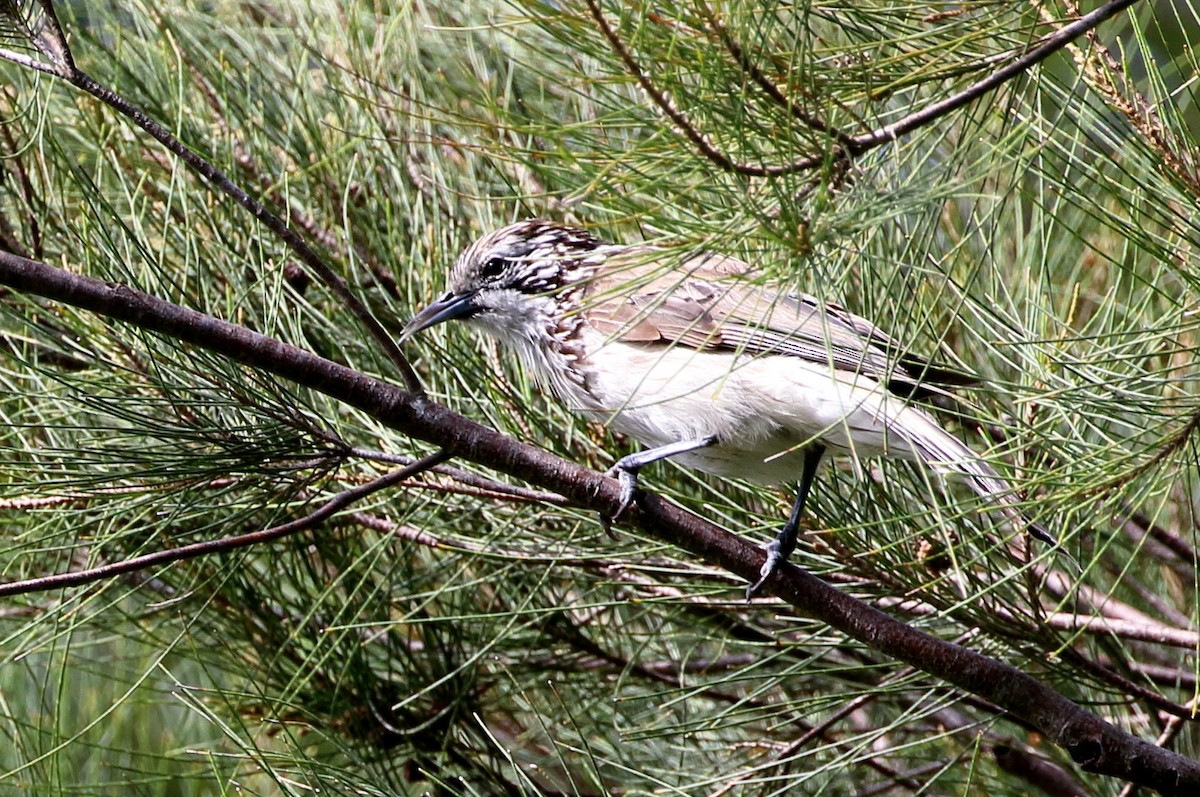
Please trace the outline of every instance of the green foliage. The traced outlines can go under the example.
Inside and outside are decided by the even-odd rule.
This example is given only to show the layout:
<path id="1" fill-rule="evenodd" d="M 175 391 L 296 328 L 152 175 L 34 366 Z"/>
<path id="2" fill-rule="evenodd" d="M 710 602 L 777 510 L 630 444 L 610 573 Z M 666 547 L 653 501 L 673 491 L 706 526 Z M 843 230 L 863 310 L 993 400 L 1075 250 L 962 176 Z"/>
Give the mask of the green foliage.
<path id="1" fill-rule="evenodd" d="M 77 65 L 134 102 L 304 231 L 390 329 L 442 289 L 445 270 L 466 241 L 513 218 L 537 214 L 589 225 L 610 240 L 712 248 L 755 261 L 766 277 L 845 304 L 903 341 L 982 377 L 960 432 L 1029 494 L 1028 511 L 1063 537 L 1062 551 L 1026 550 L 999 516 L 912 466 L 847 461 L 822 473 L 797 563 L 926 630 L 1018 665 L 1139 736 L 1155 739 L 1166 723 L 1163 705 L 1194 704 L 1197 686 L 1197 492 L 1198 225 L 1197 8 L 1184 2 L 1148 5 L 974 104 L 847 163 L 834 157 L 836 141 L 895 121 L 978 80 L 1073 12 L 1060 4 L 755 3 L 605 6 L 602 16 L 653 88 L 641 87 L 583 2 L 72 4 L 58 10 Z M 736 579 L 627 531 L 610 541 L 591 516 L 547 502 L 515 500 L 482 469 L 456 461 L 299 536 L 72 590 L 23 596 L 0 608 L 0 793 L 335 794 L 863 793 L 1028 794 L 1031 785 L 996 762 L 999 747 L 1036 748 L 1098 795 L 1118 792 L 976 702 L 806 618 L 742 603 Z M 0 299 L 0 571 L 7 582 L 285 523 L 428 447 L 324 398 L 171 341 L 61 306 L 6 292 Z M 5 248 L 163 296 L 389 379 L 397 375 L 344 307 L 303 274 L 284 245 L 109 108 L 45 76 L 7 64 L 0 96 L 0 240 Z M 602 470 L 626 447 L 539 394 L 488 342 L 438 327 L 408 349 L 435 399 L 515 436 Z M 647 486 L 736 531 L 766 540 L 787 511 L 782 494 L 667 467 L 647 474 Z M 779 166 L 817 155 L 816 167 L 756 178 L 708 158 L 654 100 L 654 90 L 732 164 Z M 1200 740 L 1189 724 L 1172 743 L 1195 758 Z"/>

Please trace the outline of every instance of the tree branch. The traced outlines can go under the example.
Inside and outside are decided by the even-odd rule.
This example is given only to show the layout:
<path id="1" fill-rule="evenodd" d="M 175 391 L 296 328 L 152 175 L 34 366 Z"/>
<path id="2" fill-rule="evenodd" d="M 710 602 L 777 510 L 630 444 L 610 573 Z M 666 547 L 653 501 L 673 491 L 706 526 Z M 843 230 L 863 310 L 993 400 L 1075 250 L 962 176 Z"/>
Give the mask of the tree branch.
<path id="1" fill-rule="evenodd" d="M 258 200 L 251 196 L 217 167 L 194 152 L 163 126 L 115 91 L 99 82 L 76 66 L 68 43 L 56 16 L 52 0 L 36 0 L 42 16 L 34 23 L 24 15 L 33 13 L 32 4 L 23 10 L 18 3 L 0 5 L 0 19 L 16 27 L 47 60 L 47 64 L 0 47 L 0 58 L 56 76 L 87 93 L 127 118 L 177 156 L 190 168 L 232 199 L 278 236 L 293 252 L 347 307 L 397 368 L 410 392 L 421 393 L 423 388 L 418 377 L 392 337 L 361 300 L 352 293 L 346 283 L 295 230 Z"/>
<path id="2" fill-rule="evenodd" d="M 852 137 L 834 128 L 824 120 L 802 108 L 785 95 L 781 89 L 764 74 L 746 52 L 713 10 L 704 2 L 699 2 L 698 6 L 701 13 L 730 55 L 738 64 L 740 69 L 770 98 L 803 124 L 813 129 L 826 134 L 846 147 L 853 144 Z"/>
<path id="3" fill-rule="evenodd" d="M 240 535 L 205 541 L 159 551 L 87 569 L 39 577 L 16 582 L 0 583 L 0 597 L 37 592 L 82 585 L 149 568 L 221 552 L 230 551 L 279 539 L 313 527 L 355 502 L 448 460 L 450 455 L 444 451 L 439 451 L 404 467 L 357 487 L 339 493 L 316 510 L 301 518 L 276 526 Z"/>
<path id="4" fill-rule="evenodd" d="M 351 291 L 343 278 L 337 274 L 295 230 L 258 200 L 251 196 L 214 165 L 199 156 L 143 111 L 109 88 L 78 68 L 74 68 L 66 80 L 128 118 L 177 156 L 189 167 L 235 201 L 280 238 L 296 255 L 342 302 L 353 314 L 400 372 L 408 389 L 420 393 L 423 389 L 418 377 L 390 334 Z"/>
<path id="5" fill-rule="evenodd" d="M 1113 0 L 1041 39 L 1038 44 L 991 74 L 959 92 L 927 106 L 897 121 L 869 132 L 848 138 L 830 130 L 830 136 L 840 142 L 833 150 L 803 157 L 788 163 L 770 166 L 735 161 L 719 149 L 674 103 L 665 90 L 658 87 L 604 16 L 598 0 L 584 0 L 599 30 L 626 68 L 654 103 L 696 147 L 702 155 L 724 171 L 751 177 L 777 177 L 813 169 L 823 164 L 853 158 L 940 119 L 1027 71 L 1076 39 L 1133 4 L 1136 0 Z M 770 83 L 748 68 L 744 54 L 736 44 L 732 48 L 726 40 L 726 47 L 752 79 L 774 99 L 792 110 L 795 105 L 767 87 Z M 811 127 L 822 130 L 823 122 L 804 114 L 796 117 Z M 727 34 L 720 25 L 715 31 L 724 42 Z"/>
<path id="6" fill-rule="evenodd" d="M 396 430 L 442 447 L 444 454 L 466 458 L 559 493 L 581 507 L 613 515 L 620 501 L 617 481 L 471 421 L 426 398 L 247 329 L 119 285 L 71 273 L 7 253 L 0 253 L 0 284 L 104 315 L 221 354 L 247 367 L 265 371 L 348 404 Z M 1040 730 L 1086 770 L 1129 780 L 1180 797 L 1200 793 L 1200 764 L 1131 735 L 1107 723 L 1021 670 L 919 631 L 842 592 L 797 566 L 787 565 L 765 582 L 765 589 L 810 616 L 895 659 L 908 663 L 965 691 L 987 699 Z M 621 517 L 656 538 L 679 547 L 749 580 L 757 577 L 765 557 L 761 548 L 653 495 L 645 495 Z"/>
<path id="7" fill-rule="evenodd" d="M 1028 70 L 1100 24 L 1132 5 L 1138 0 L 1112 0 L 1042 39 L 1038 45 L 1000 69 L 958 93 L 930 105 L 895 122 L 855 138 L 851 154 L 857 154 L 897 139 L 901 136 L 926 125 L 970 103 Z"/>

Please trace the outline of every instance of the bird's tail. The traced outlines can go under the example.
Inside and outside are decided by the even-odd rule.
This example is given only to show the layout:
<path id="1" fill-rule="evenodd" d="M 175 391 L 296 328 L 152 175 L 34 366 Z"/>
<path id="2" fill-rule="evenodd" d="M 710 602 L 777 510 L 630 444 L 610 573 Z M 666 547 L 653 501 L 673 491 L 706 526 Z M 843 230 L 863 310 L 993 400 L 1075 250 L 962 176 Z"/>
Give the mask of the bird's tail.
<path id="1" fill-rule="evenodd" d="M 975 492 L 990 502 L 1019 527 L 1025 527 L 1035 537 L 1051 545 L 1058 544 L 1057 538 L 1042 525 L 1026 517 L 1021 508 L 1021 500 L 999 474 L 964 443 L 942 428 L 932 416 L 918 407 L 906 404 L 888 425 L 893 433 L 897 433 L 908 443 L 912 454 L 940 474 L 963 477 Z"/>

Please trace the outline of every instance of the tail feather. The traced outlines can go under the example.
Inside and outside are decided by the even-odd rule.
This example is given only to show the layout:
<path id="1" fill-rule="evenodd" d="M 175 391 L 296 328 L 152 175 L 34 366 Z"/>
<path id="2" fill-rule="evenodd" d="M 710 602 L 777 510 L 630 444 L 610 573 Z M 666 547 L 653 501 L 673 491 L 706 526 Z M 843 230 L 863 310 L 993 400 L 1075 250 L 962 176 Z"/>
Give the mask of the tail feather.
<path id="1" fill-rule="evenodd" d="M 1025 515 L 1020 506 L 1021 500 L 1003 480 L 992 467 L 964 445 L 961 446 L 971 459 L 960 460 L 955 470 L 967 476 L 968 483 L 980 496 L 991 501 L 1018 527 L 1024 526 L 1032 536 L 1052 546 L 1058 545 L 1058 539 L 1045 527 Z"/>
<path id="2" fill-rule="evenodd" d="M 991 466 L 966 445 L 941 427 L 933 417 L 923 410 L 910 405 L 901 411 L 901 422 L 893 425 L 893 430 L 901 434 L 923 462 L 941 474 L 963 476 L 976 493 L 990 502 L 1018 526 L 1026 528 L 1032 536 L 1050 545 L 1058 545 L 1058 539 L 1042 525 L 1028 518 L 1021 510 L 1021 500 Z"/>

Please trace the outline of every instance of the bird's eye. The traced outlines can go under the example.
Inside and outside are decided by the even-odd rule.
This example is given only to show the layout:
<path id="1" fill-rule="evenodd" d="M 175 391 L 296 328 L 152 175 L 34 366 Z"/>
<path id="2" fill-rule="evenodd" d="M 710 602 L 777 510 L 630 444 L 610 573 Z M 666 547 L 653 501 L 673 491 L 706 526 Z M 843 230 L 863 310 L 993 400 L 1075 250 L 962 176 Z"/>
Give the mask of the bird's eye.
<path id="1" fill-rule="evenodd" d="M 487 278 L 494 278 L 500 276 L 508 265 L 505 259 L 498 257 L 493 257 L 485 262 L 480 271 L 481 276 Z"/>

